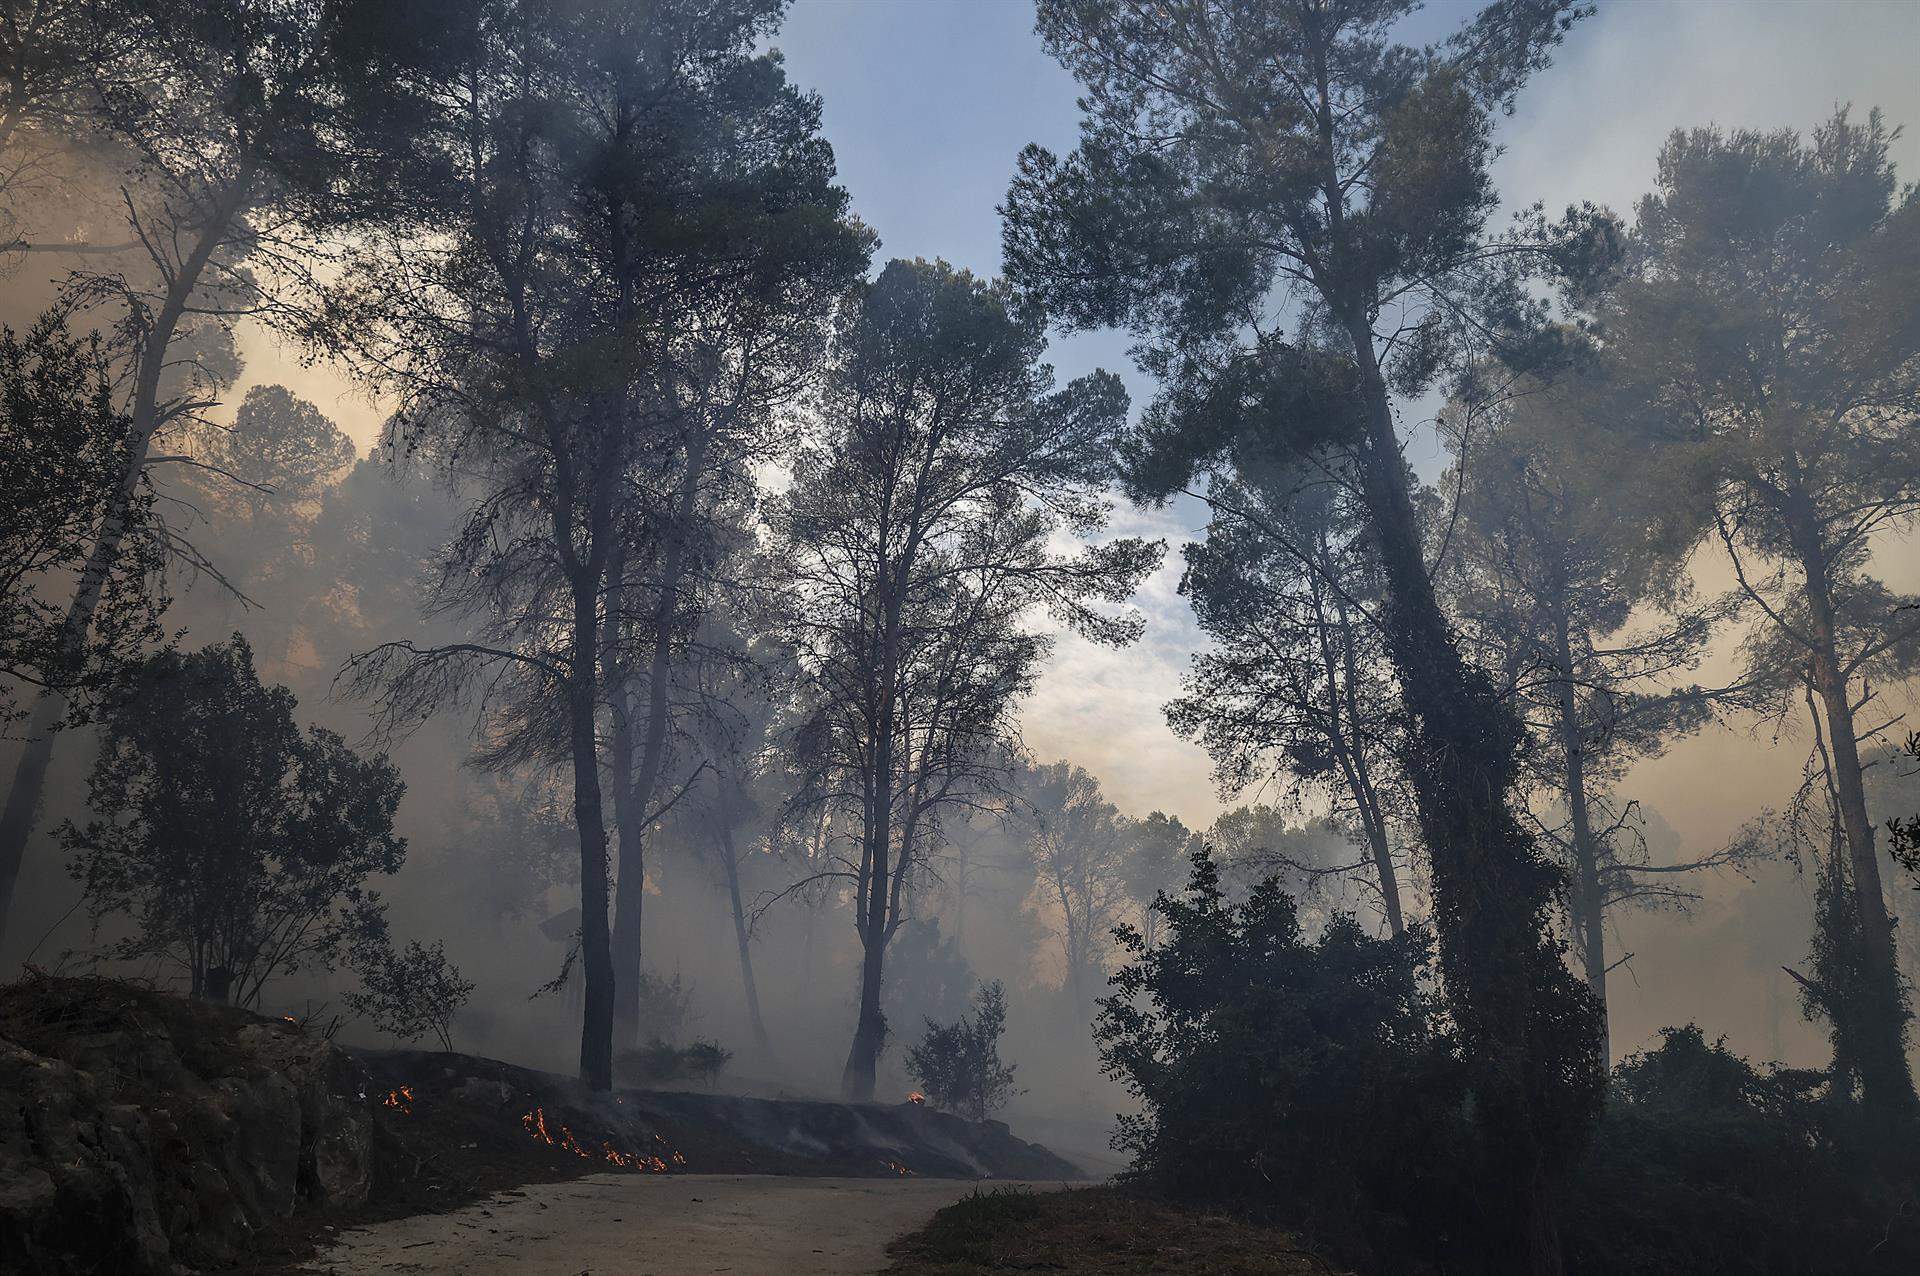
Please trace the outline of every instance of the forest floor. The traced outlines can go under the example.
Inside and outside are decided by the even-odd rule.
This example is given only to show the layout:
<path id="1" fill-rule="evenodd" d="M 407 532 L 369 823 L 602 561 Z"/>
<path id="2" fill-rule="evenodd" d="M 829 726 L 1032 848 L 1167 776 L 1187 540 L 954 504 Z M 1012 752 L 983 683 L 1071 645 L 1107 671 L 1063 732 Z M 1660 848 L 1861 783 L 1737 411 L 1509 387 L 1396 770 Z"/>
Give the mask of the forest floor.
<path id="1" fill-rule="evenodd" d="M 1043 1271 L 1071 1276 L 1339 1276 L 1336 1268 L 1298 1245 L 1287 1233 L 1208 1213 L 1147 1200 L 1108 1186 L 1038 1192 L 999 1185 L 969 1192 L 922 1227 L 888 1246 L 894 1261 L 887 1276 L 979 1276 L 1010 1271 Z"/>
<path id="2" fill-rule="evenodd" d="M 339 1232 L 313 1259 L 282 1270 L 320 1276 L 391 1276 L 395 1273 L 458 1273 L 475 1276 L 687 1276 L 722 1271 L 734 1276 L 848 1276 L 885 1267 L 887 1241 L 977 1189 L 973 1182 L 924 1178 L 850 1179 L 753 1175 L 592 1175 L 565 1182 L 531 1184 L 452 1211 L 398 1219 Z"/>

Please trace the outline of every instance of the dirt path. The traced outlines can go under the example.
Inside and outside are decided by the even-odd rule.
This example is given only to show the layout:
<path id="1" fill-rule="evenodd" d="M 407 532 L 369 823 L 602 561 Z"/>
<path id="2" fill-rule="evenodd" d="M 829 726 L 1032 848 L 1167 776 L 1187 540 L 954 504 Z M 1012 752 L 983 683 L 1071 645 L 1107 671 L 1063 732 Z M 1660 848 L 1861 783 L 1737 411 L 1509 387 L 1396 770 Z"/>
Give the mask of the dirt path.
<path id="1" fill-rule="evenodd" d="M 388 1276 L 400 1273 L 458 1273 L 475 1276 L 698 1276 L 708 1272 L 737 1276 L 843 1276 L 876 1271 L 885 1265 L 884 1245 L 981 1184 L 933 1179 L 873 1180 L 760 1176 L 598 1175 L 568 1182 L 536 1185 L 446 1214 L 417 1216 L 347 1232 L 302 1270 L 334 1276 Z"/>

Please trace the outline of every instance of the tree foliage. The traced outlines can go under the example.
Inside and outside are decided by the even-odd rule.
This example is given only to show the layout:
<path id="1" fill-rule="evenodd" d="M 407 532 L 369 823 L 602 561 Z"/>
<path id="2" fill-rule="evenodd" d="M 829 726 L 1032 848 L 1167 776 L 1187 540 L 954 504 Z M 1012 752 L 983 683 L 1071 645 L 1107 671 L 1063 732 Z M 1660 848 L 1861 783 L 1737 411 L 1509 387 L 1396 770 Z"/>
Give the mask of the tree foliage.
<path id="1" fill-rule="evenodd" d="M 95 923 L 125 916 L 135 932 L 108 944 L 107 954 L 123 960 L 153 959 L 185 969 L 192 995 L 255 1006 L 268 979 L 306 969 L 326 969 L 385 939 L 384 908 L 368 880 L 399 871 L 407 844 L 392 829 L 404 785 L 386 757 L 360 758 L 333 732 L 296 726 L 292 693 L 259 682 L 248 643 L 237 634 L 229 642 L 186 654 L 162 652 L 143 664 L 135 692 L 104 717 L 101 752 L 89 779 L 89 802 L 96 818 L 59 831 Z"/>
<path id="2" fill-rule="evenodd" d="M 1016 1067 L 1001 1060 L 998 1047 L 1005 1031 L 1007 1007 L 1004 987 L 998 980 L 981 985 L 974 995 L 972 1016 L 963 1014 L 951 1023 L 941 1024 L 928 1017 L 922 1041 L 907 1052 L 906 1069 L 924 1089 L 928 1101 L 942 1109 L 958 1113 L 974 1121 L 984 1121 L 1018 1094 L 1014 1082 Z"/>
<path id="3" fill-rule="evenodd" d="M 104 581 L 91 628 L 77 634 L 67 624 L 67 596 L 83 571 L 126 463 L 130 426 L 112 390 L 108 360 L 98 341 L 74 337 L 58 314 L 47 314 L 24 334 L 0 330 L 0 727 L 11 726 L 27 713 L 21 700 L 52 692 L 63 698 L 69 721 L 80 721 L 124 680 L 125 671 L 164 637 L 160 621 L 166 601 L 159 588 L 165 549 L 153 525 L 155 492 L 143 481 L 128 506 L 126 547 Z"/>

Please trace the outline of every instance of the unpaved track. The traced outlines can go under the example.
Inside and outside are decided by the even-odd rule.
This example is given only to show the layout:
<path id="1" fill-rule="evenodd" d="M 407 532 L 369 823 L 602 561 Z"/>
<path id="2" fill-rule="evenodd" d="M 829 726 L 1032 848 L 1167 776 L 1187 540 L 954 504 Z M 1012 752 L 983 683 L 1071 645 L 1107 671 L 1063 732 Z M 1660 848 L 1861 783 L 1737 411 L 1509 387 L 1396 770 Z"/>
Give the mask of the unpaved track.
<path id="1" fill-rule="evenodd" d="M 699 1175 L 597 1175 L 573 1181 L 536 1185 L 446 1214 L 416 1216 L 346 1232 L 303 1270 L 335 1276 L 391 1276 L 398 1273 L 459 1273 L 465 1276 L 636 1276 L 839 1276 L 877 1271 L 886 1265 L 885 1246 L 891 1239 L 924 1223 L 934 1212 L 975 1190 L 1006 1184 L 916 1178 L 891 1180 Z"/>

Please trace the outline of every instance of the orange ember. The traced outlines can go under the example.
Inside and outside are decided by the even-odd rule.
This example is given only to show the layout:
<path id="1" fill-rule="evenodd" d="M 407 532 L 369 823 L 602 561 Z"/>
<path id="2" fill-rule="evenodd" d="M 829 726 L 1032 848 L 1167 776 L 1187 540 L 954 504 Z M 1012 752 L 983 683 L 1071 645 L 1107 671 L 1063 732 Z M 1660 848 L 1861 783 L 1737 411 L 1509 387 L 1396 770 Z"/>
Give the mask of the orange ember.
<path id="1" fill-rule="evenodd" d="M 412 1106 L 415 1096 L 410 1086 L 404 1085 L 389 1091 L 381 1103 L 385 1107 L 395 1109 L 402 1115 L 411 1115 Z"/>
<path id="2" fill-rule="evenodd" d="M 653 1173 L 670 1173 L 672 1166 L 686 1166 L 686 1159 L 679 1153 L 666 1148 L 667 1156 L 622 1151 L 610 1143 L 601 1141 L 596 1150 L 582 1143 L 565 1124 L 557 1124 L 550 1128 L 542 1107 L 537 1107 L 522 1116 L 521 1125 L 536 1140 L 588 1160 L 599 1161 L 621 1168 Z M 655 1139 L 664 1145 L 665 1140 L 656 1134 Z"/>
<path id="3" fill-rule="evenodd" d="M 926 1097 L 922 1091 L 918 1090 L 914 1090 L 909 1093 L 906 1099 L 907 1102 L 916 1105 L 924 1105 L 926 1101 Z"/>
<path id="4" fill-rule="evenodd" d="M 890 1169 L 900 1176 L 913 1176 L 914 1172 L 902 1164 L 893 1160 L 883 1159 L 882 1163 Z"/>

